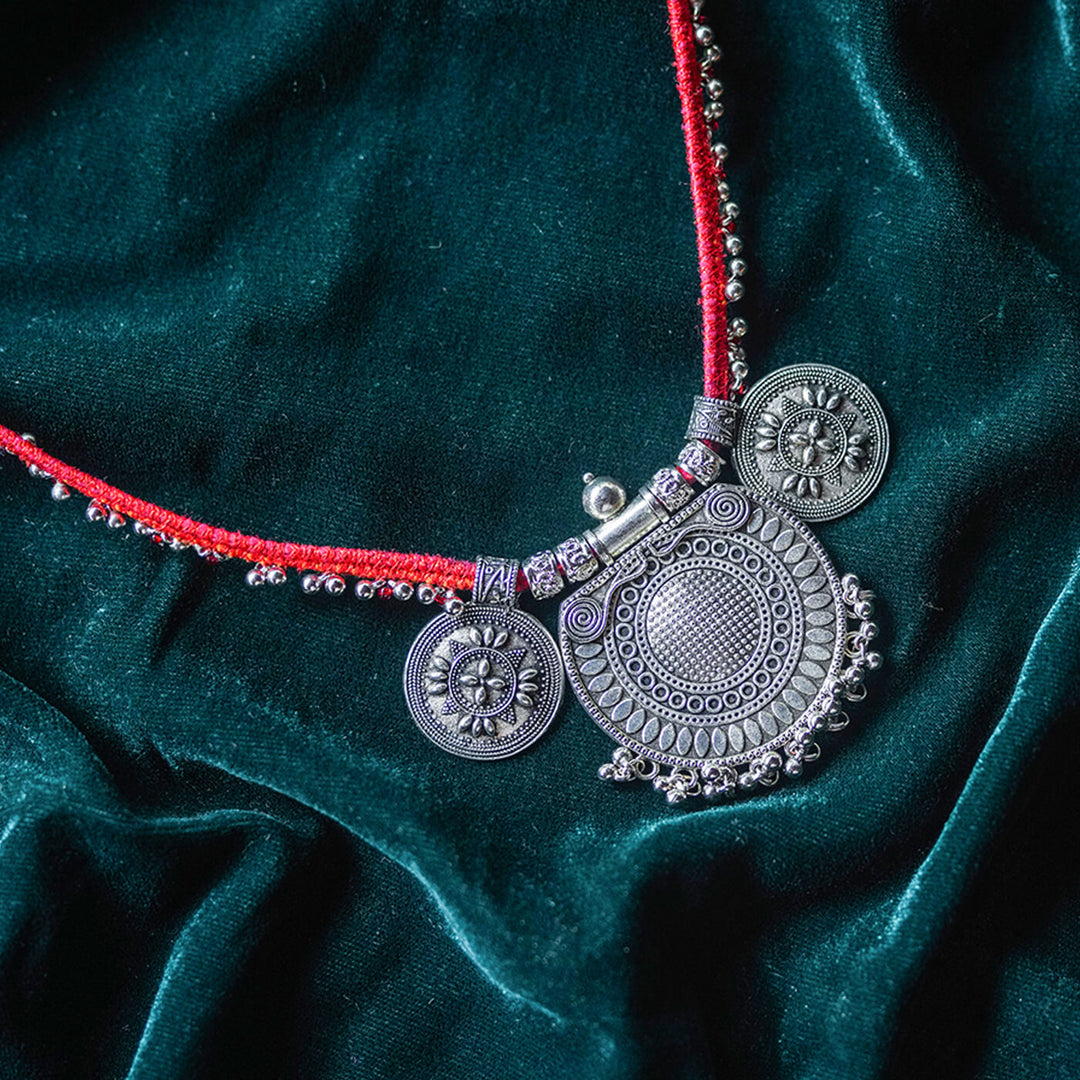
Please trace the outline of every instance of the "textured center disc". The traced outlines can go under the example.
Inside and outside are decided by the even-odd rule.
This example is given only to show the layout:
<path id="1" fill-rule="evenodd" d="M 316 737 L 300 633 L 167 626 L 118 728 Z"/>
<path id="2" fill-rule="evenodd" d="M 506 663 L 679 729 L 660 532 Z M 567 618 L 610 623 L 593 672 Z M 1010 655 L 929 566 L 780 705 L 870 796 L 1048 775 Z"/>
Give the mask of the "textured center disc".
<path id="1" fill-rule="evenodd" d="M 703 568 L 675 575 L 657 590 L 650 603 L 646 617 L 646 632 L 649 644 L 656 658 L 676 677 L 703 686 L 715 683 L 740 670 L 751 658 L 757 645 L 761 628 L 757 602 L 747 588 L 728 574 L 714 569 Z"/>

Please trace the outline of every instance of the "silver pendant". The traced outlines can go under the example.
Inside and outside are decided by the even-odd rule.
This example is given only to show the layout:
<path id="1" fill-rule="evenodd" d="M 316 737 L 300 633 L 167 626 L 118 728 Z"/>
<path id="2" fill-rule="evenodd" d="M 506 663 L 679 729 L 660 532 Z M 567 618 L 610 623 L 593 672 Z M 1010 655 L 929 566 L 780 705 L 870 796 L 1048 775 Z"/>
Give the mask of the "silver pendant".
<path id="1" fill-rule="evenodd" d="M 816 756 L 815 731 L 839 724 L 842 698 L 862 695 L 862 672 L 881 661 L 865 649 L 876 628 L 867 619 L 871 601 L 853 576 L 841 580 L 825 552 L 808 528 L 772 499 L 741 487 L 715 484 L 624 553 L 560 606 L 559 643 L 572 687 L 590 716 L 621 746 L 600 776 L 618 780 L 648 779 L 673 802 L 694 794 L 710 796 L 777 782 L 782 771 L 798 776 L 804 761 Z"/>
<path id="2" fill-rule="evenodd" d="M 563 668 L 553 639 L 538 620 L 513 606 L 518 566 L 508 560 L 481 560 L 475 593 L 498 602 L 467 604 L 459 614 L 441 614 L 428 623 L 413 644 L 406 661 L 404 675 L 405 696 L 414 721 L 429 739 L 448 752 L 470 759 L 489 760 L 505 758 L 523 751 L 543 735 L 560 707 L 563 691 Z"/>
<path id="3" fill-rule="evenodd" d="M 845 371 L 825 365 L 803 364 L 780 368 L 751 386 L 741 407 L 733 462 L 741 482 L 754 491 L 773 498 L 804 520 L 818 521 L 839 518 L 867 501 L 881 481 L 888 455 L 889 435 L 884 413 L 870 389 Z"/>

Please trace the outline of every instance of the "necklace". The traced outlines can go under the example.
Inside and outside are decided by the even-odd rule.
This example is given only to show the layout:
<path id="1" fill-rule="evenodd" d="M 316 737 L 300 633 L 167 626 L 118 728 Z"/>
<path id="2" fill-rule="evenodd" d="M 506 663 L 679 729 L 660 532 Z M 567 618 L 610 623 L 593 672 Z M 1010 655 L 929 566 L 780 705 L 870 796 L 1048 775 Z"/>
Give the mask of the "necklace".
<path id="1" fill-rule="evenodd" d="M 670 0 L 668 6 L 691 181 L 701 273 L 705 378 L 702 395 L 694 399 L 684 448 L 632 498 L 611 478 L 587 476 L 583 500 L 594 527 L 523 560 L 483 557 L 472 563 L 433 556 L 271 542 L 202 524 L 129 495 L 44 453 L 30 438 L 0 427 L 0 444 L 51 484 L 52 497 L 63 501 L 75 490 L 91 498 L 86 517 L 118 529 L 130 522 L 137 533 L 214 561 L 229 557 L 253 563 L 246 580 L 253 586 L 282 584 L 295 569 L 306 592 L 345 593 L 350 577 L 357 597 L 416 598 L 441 608 L 408 652 L 404 678 L 406 700 L 417 726 L 438 745 L 464 758 L 491 759 L 514 755 L 537 741 L 560 710 L 566 678 L 584 709 L 619 744 L 599 775 L 612 781 L 649 781 L 673 803 L 695 795 L 710 797 L 775 785 L 782 774 L 797 776 L 818 754 L 817 733 L 846 726 L 844 703 L 865 697 L 864 675 L 881 661 L 868 647 L 875 635 L 871 596 L 853 575 L 840 576 L 805 522 L 833 519 L 865 502 L 881 479 L 888 451 L 888 429 L 871 391 L 850 375 L 826 365 L 795 365 L 770 374 L 745 392 L 744 320 L 728 317 L 727 304 L 741 298 L 746 267 L 735 225 L 738 213 L 723 172 L 727 149 L 712 137 L 723 111 L 715 67 L 721 56 L 698 3 Z M 524 591 L 544 601 L 576 586 L 559 608 L 558 642 L 517 602 Z M 729 451 L 739 484 L 720 479 Z"/>

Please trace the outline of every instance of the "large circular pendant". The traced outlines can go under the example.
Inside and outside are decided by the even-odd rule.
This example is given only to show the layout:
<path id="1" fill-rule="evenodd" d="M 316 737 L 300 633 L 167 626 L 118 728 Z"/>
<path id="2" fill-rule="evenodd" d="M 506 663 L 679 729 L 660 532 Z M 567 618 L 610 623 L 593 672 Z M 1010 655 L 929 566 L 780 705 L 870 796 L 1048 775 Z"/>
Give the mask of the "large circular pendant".
<path id="1" fill-rule="evenodd" d="M 404 673 L 405 696 L 414 721 L 431 740 L 446 751 L 465 758 L 492 760 L 517 754 L 537 740 L 547 728 L 561 704 L 563 685 L 562 667 L 554 641 L 537 618 L 504 604 L 470 604 L 457 616 L 443 613 L 432 620 L 415 640 L 406 661 Z"/>
<path id="2" fill-rule="evenodd" d="M 560 647 L 574 692 L 596 723 L 634 756 L 709 777 L 722 765 L 726 776 L 812 728 L 834 706 L 845 645 L 844 587 L 824 550 L 806 526 L 771 499 L 740 487 L 716 484 L 561 604 Z"/>

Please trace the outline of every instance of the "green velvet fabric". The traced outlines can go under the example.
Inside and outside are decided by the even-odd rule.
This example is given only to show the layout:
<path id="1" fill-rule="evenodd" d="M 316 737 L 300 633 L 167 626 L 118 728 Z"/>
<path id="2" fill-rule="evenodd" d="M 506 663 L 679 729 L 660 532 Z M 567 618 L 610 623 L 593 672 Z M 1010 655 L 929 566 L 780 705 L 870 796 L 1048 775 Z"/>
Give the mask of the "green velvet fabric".
<path id="1" fill-rule="evenodd" d="M 855 571 L 877 592 L 885 664 L 850 726 L 802 780 L 733 804 L 669 807 L 647 787 L 597 781 L 612 744 L 571 699 L 537 747 L 500 764 L 444 756 L 415 730 L 401 698 L 401 662 L 428 609 L 244 585 L 242 566 L 215 566 L 83 520 L 84 499 L 58 503 L 10 457 L 0 467 L 0 1076 L 7 1078 L 747 1078 L 1074 1077 L 1080 1074 L 1080 893 L 1078 288 L 1080 272 L 1080 8 L 1071 0 L 1008 3 L 758 0 L 708 5 L 725 57 L 726 135 L 748 251 L 747 346 L 754 373 L 812 360 L 848 368 L 881 395 L 895 440 L 885 485 L 863 510 L 817 530 L 842 572 Z M 663 3 L 493 0 L 139 0 L 10 0 L 0 16 L 0 418 L 62 458 L 141 496 L 206 521 L 280 539 L 425 551 L 524 555 L 582 529 L 579 476 L 588 469 L 640 484 L 676 451 L 701 371 L 693 224 Z"/>

